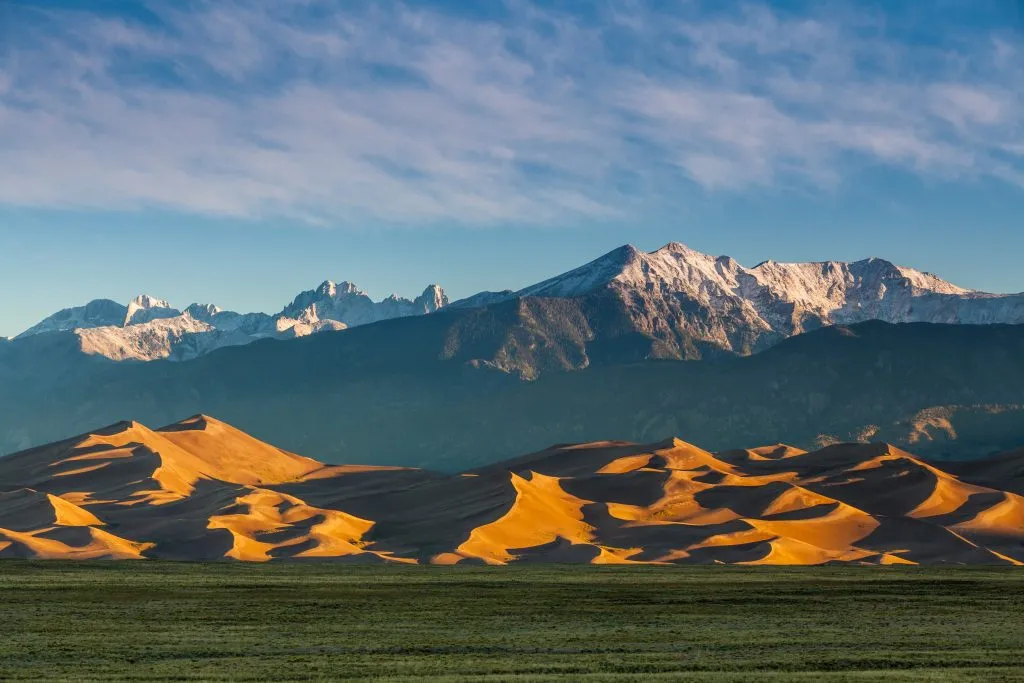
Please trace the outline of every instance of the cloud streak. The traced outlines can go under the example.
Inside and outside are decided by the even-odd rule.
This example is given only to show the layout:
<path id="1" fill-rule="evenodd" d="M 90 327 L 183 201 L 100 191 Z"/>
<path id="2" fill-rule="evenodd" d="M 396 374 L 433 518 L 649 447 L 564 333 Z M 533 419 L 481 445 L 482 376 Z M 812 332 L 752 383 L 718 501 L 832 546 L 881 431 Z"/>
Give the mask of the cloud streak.
<path id="1" fill-rule="evenodd" d="M 367 222 L 496 224 L 509 222 L 546 224 L 634 214 L 640 207 L 682 205 L 693 192 L 741 192 L 753 187 L 839 188 L 848 177 L 879 165 L 931 178 L 970 181 L 989 178 L 1024 186 L 1023 47 L 1016 37 L 977 29 L 940 45 L 903 41 L 888 28 L 889 18 L 835 12 L 818 16 L 789 16 L 755 3 L 728 15 L 690 4 L 669 15 L 640 2 L 605 4 L 593 15 L 582 17 L 513 0 L 499 22 L 395 3 L 356 10 L 340 0 L 306 0 L 257 4 L 225 0 L 190 4 L 154 3 L 145 18 L 112 17 L 68 11 L 7 10 L 17 31 L 0 51 L 0 203 L 27 206 L 131 210 L 153 207 L 198 214 L 253 218 L 275 216 L 331 225 Z"/>

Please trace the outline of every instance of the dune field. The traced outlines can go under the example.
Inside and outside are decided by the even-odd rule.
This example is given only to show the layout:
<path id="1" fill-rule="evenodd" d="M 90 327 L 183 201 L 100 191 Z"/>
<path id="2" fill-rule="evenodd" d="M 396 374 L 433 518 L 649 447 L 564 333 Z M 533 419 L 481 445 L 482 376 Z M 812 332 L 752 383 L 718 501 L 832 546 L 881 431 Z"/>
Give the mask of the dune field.
<path id="1" fill-rule="evenodd" d="M 197 416 L 157 430 L 128 422 L 0 459 L 0 557 L 44 559 L 304 560 L 422 564 L 545 562 L 606 564 L 661 563 L 812 565 L 831 563 L 888 564 L 1023 564 L 1024 552 L 1024 451 L 983 461 L 937 466 L 886 444 L 842 444 L 809 453 L 783 445 L 711 453 L 677 439 L 646 445 L 618 442 L 566 445 L 455 475 L 406 468 L 328 465 L 275 448 L 209 416 Z"/>

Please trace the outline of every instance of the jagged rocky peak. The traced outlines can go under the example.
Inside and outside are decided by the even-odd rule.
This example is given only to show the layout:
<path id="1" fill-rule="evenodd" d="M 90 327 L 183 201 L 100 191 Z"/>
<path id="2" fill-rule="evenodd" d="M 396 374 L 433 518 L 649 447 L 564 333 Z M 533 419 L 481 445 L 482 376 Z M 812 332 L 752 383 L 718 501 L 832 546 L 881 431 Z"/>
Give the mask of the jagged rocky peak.
<path id="1" fill-rule="evenodd" d="M 325 297 L 336 298 L 342 296 L 365 296 L 365 293 L 360 290 L 355 284 L 347 281 L 336 283 L 330 280 L 326 280 L 314 291 L 319 295 Z"/>
<path id="2" fill-rule="evenodd" d="M 173 309 L 167 301 L 146 294 L 142 294 L 137 296 L 129 302 L 123 325 L 125 326 L 144 323 L 154 320 L 175 317 L 182 314 L 177 309 Z"/>
<path id="3" fill-rule="evenodd" d="M 170 304 L 166 300 L 157 298 L 147 294 L 140 294 L 130 301 L 129 307 L 134 307 L 142 309 L 161 308 L 170 308 Z"/>
<path id="4" fill-rule="evenodd" d="M 278 316 L 283 319 L 297 321 L 305 325 L 318 325 L 329 320 L 350 327 L 392 318 L 431 313 L 448 304 L 448 300 L 442 289 L 436 285 L 428 286 L 421 296 L 411 300 L 393 294 L 378 302 L 374 302 L 372 298 L 354 284 L 347 281 L 336 283 L 328 279 L 316 288 L 299 294 Z M 328 329 L 321 326 L 314 329 Z M 329 329 L 337 329 L 336 325 Z"/>
<path id="5" fill-rule="evenodd" d="M 217 348 L 244 344 L 267 337 L 287 338 L 334 330 L 393 318 L 431 313 L 448 305 L 448 298 L 438 285 L 430 285 L 414 301 L 394 295 L 378 303 L 352 283 L 327 280 L 314 289 L 302 292 L 278 314 L 252 313 L 241 314 L 224 310 L 212 304 L 193 303 L 182 312 L 174 308 L 165 300 L 145 294 L 136 297 L 126 306 L 110 300 L 96 300 L 80 307 L 65 309 L 49 317 L 20 335 L 19 339 L 49 332 L 74 332 L 79 337 L 81 350 L 88 355 L 99 355 L 115 360 L 152 360 L 162 358 L 184 360 L 205 354 Z"/>
<path id="6" fill-rule="evenodd" d="M 428 286 L 418 298 L 413 302 L 424 307 L 425 312 L 433 312 L 449 305 L 449 298 L 443 289 L 436 283 Z"/>
<path id="7" fill-rule="evenodd" d="M 291 303 L 282 310 L 283 317 L 298 318 L 310 311 L 311 307 L 320 304 L 332 305 L 337 302 L 347 299 L 358 298 L 372 303 L 371 299 L 353 283 L 346 281 L 336 283 L 331 280 L 326 280 L 313 290 L 306 290 L 297 295 Z"/>
<path id="8" fill-rule="evenodd" d="M 184 313 L 197 320 L 206 321 L 210 321 L 216 316 L 224 312 L 221 308 L 213 304 L 205 304 L 193 303 L 185 309 Z"/>

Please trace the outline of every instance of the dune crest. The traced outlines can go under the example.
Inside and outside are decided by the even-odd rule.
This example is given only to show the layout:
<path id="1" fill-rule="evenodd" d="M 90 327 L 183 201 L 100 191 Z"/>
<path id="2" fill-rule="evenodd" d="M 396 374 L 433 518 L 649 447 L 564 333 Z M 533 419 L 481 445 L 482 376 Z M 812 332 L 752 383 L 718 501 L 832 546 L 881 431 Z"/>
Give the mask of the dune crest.
<path id="1" fill-rule="evenodd" d="M 1024 563 L 1023 451 L 976 463 L 940 466 L 885 444 L 838 444 L 810 452 L 779 444 L 713 454 L 677 438 L 647 445 L 611 441 L 559 446 L 466 473 L 447 475 L 400 467 L 329 465 L 271 446 L 212 417 L 201 415 L 155 430 L 127 421 L 82 436 L 0 458 L 0 557 L 58 559 L 305 560 L 367 562 L 508 564 L 514 562 L 804 564 Z"/>

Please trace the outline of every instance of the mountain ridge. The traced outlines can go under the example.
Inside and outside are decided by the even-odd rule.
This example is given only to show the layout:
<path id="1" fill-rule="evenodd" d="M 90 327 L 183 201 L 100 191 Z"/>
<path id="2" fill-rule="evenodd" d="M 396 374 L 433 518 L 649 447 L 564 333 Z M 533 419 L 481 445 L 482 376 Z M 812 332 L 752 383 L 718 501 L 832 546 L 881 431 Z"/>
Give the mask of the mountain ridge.
<path id="1" fill-rule="evenodd" d="M 627 244 L 583 266 L 517 292 L 517 296 L 588 298 L 608 291 L 620 300 L 634 321 L 634 327 L 673 346 L 684 335 L 727 351 L 743 354 L 759 351 L 787 337 L 828 325 L 857 323 L 874 319 L 892 323 L 919 322 L 955 324 L 1024 323 L 1024 294 L 992 294 L 961 288 L 934 275 L 874 258 L 847 263 L 835 261 L 785 264 L 769 260 L 747 269 L 730 257 L 706 255 L 675 241 L 647 253 Z"/>
<path id="2" fill-rule="evenodd" d="M 648 357 L 697 358 L 724 352 L 742 355 L 758 352 L 788 337 L 828 325 L 857 323 L 867 320 L 961 324 L 1024 323 L 1024 294 L 992 294 L 961 288 L 932 274 L 873 258 L 847 263 L 836 261 L 781 263 L 768 259 L 749 269 L 727 256 L 710 256 L 673 241 L 653 252 L 644 252 L 632 245 L 621 246 L 579 267 L 516 291 L 482 292 L 451 303 L 441 287 L 433 284 L 412 300 L 390 295 L 377 303 L 352 283 L 325 281 L 315 289 L 301 292 L 277 314 L 230 312 L 209 304 L 192 304 L 182 311 L 155 297 L 140 295 L 124 306 L 105 299 L 57 312 L 14 338 L 16 343 L 44 333 L 71 331 L 82 339 L 81 352 L 116 360 L 186 360 L 222 347 L 241 345 L 263 338 L 290 338 L 362 325 L 399 317 L 428 314 L 447 308 L 460 309 L 494 306 L 516 299 L 565 299 L 593 329 L 594 317 L 618 319 L 616 325 L 648 339 Z M 531 371 L 496 360 L 494 365 L 530 377 Z"/>
<path id="3" fill-rule="evenodd" d="M 71 332 L 79 339 L 82 353 L 118 361 L 185 360 L 203 355 L 217 348 L 242 345 L 264 338 L 291 338 L 329 330 L 335 331 L 400 316 L 426 314 L 447 305 L 447 296 L 439 286 L 430 284 L 418 298 L 408 300 L 393 294 L 377 303 L 352 283 L 344 282 L 339 286 L 328 279 L 315 289 L 301 293 L 277 314 L 253 313 L 242 314 L 224 310 L 213 304 L 192 303 L 183 310 L 175 309 L 165 300 L 143 294 L 133 298 L 126 306 L 107 299 L 89 301 L 86 305 L 64 309 L 48 317 L 13 338 L 12 342 L 24 342 L 40 335 Z"/>

